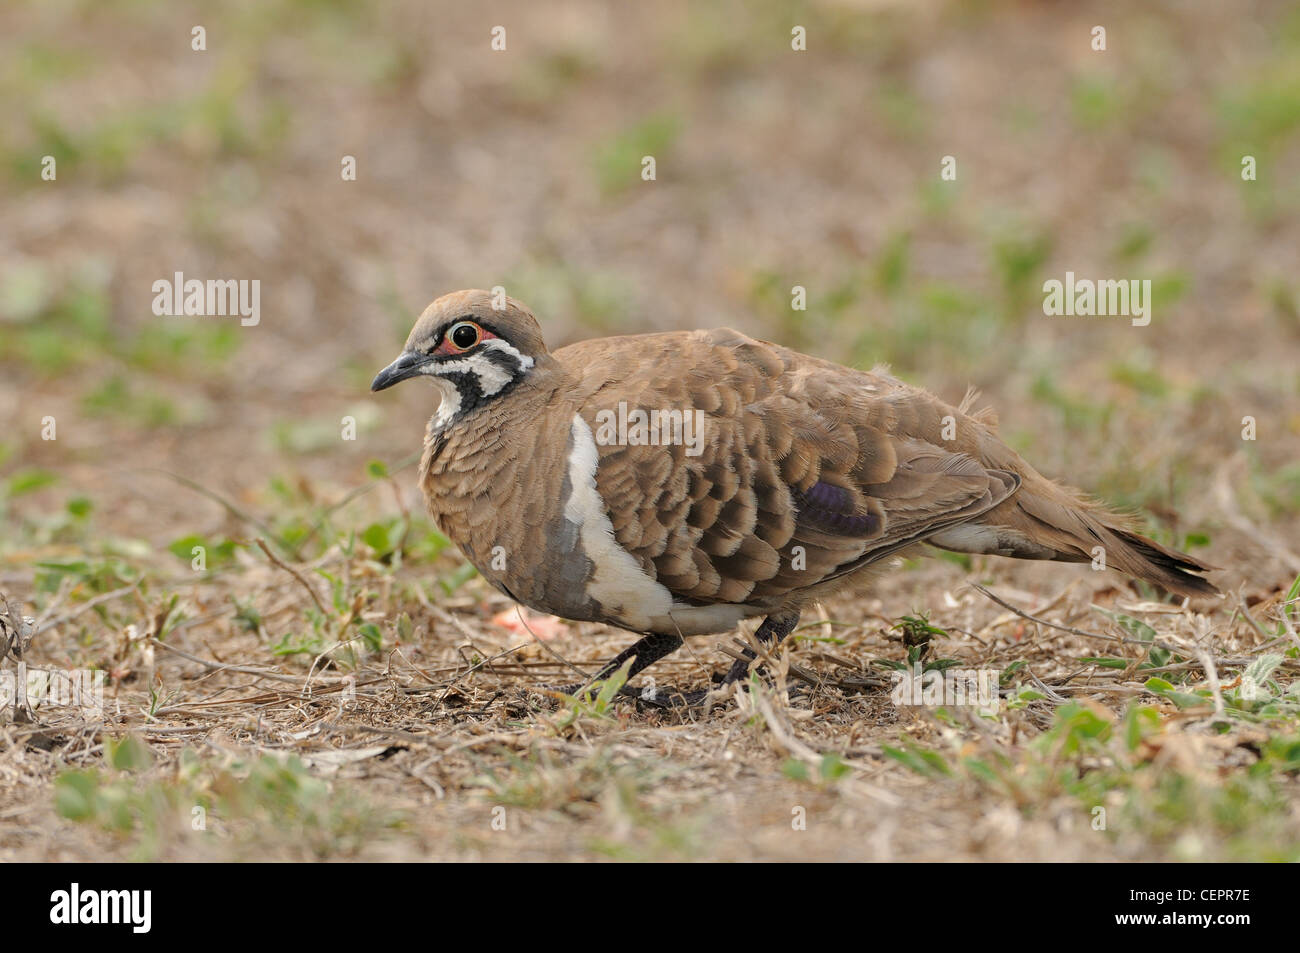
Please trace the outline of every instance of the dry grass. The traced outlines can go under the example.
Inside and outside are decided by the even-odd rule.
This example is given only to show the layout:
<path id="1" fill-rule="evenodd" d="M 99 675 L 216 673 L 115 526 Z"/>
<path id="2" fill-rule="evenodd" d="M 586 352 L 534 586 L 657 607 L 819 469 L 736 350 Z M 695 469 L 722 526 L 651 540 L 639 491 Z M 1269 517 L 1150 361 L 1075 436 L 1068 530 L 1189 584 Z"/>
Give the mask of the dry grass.
<path id="1" fill-rule="evenodd" d="M 1150 601 L 1077 575 L 1048 600 L 1010 587 L 1004 567 L 986 567 L 996 592 L 1051 622 L 1091 633 L 1085 637 L 1030 621 L 963 585 L 957 568 L 933 563 L 907 571 L 889 605 L 877 599 L 830 606 L 774 668 L 774 679 L 712 710 L 662 710 L 619 697 L 603 712 L 544 691 L 571 674 L 554 656 L 588 671 L 627 642 L 625 635 L 595 626 L 562 626 L 544 644 L 492 620 L 509 607 L 476 579 L 458 597 L 420 605 L 405 593 L 427 566 L 401 569 L 333 551 L 295 574 L 249 557 L 240 568 L 190 588 L 173 606 L 133 589 L 40 636 L 28 658 L 76 659 L 85 653 L 86 632 L 118 633 L 103 718 L 58 708 L 37 708 L 37 721 L 5 728 L 3 847 L 11 858 L 199 858 L 574 859 L 598 856 L 645 859 L 1188 859 L 1296 856 L 1300 826 L 1288 799 L 1296 766 L 1295 699 L 1268 718 L 1231 699 L 1239 671 L 1267 651 L 1293 649 L 1274 676 L 1279 693 L 1295 683 L 1295 637 L 1267 638 L 1256 627 L 1285 619 L 1276 602 L 1204 613 Z M 1000 712 L 894 706 L 878 659 L 902 660 L 906 651 L 891 623 L 911 591 L 933 607 L 930 656 L 1006 673 Z M 354 615 L 382 626 L 384 649 L 367 651 L 358 639 L 271 664 L 264 633 L 314 613 L 317 599 L 334 619 Z M 709 639 L 653 670 L 662 687 L 699 688 L 728 660 Z M 1093 602 L 1150 624 L 1172 655 L 1152 672 L 1151 646 L 1098 613 Z M 1211 695 L 1185 708 L 1143 686 L 1157 674 L 1187 693 L 1213 686 Z M 237 621 L 234 601 L 266 607 L 255 627 Z M 1239 806 L 1222 792 L 1225 781 L 1255 784 Z M 332 604 L 319 570 L 347 581 Z M 1269 740 L 1290 731 L 1287 753 L 1265 751 Z M 1128 662 L 1122 670 L 1080 660 L 1098 655 Z M 1098 805 L 1109 811 L 1105 833 L 1091 827 Z M 195 808 L 205 811 L 206 829 L 190 829 Z M 147 753 L 120 755 L 115 738 Z M 1097 721 L 1061 731 L 1068 718 Z"/>

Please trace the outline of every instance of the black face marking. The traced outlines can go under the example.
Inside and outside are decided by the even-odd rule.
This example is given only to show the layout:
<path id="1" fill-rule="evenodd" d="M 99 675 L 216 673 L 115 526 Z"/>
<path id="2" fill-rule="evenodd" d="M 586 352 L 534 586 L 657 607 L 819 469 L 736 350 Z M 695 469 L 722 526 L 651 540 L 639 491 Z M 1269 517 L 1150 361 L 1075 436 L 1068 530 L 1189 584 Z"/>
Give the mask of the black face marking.
<path id="1" fill-rule="evenodd" d="M 477 376 L 471 371 L 456 371 L 437 375 L 452 382 L 456 388 L 459 396 L 459 403 L 457 413 L 458 418 L 474 410 L 484 402 L 484 397 Z"/>
<path id="2" fill-rule="evenodd" d="M 510 392 L 523 376 L 517 359 L 508 353 L 489 348 L 471 352 L 480 360 L 485 360 L 502 367 L 511 377 L 502 388 L 493 394 L 485 396 L 478 375 L 472 370 L 441 371 L 436 376 L 450 381 L 456 388 L 459 400 L 455 418 L 459 420 L 484 405 Z M 456 355 L 452 360 L 464 360 L 467 355 Z"/>
<path id="3" fill-rule="evenodd" d="M 517 354 L 494 347 L 485 340 L 466 352 L 450 355 L 439 354 L 426 361 L 429 366 L 423 373 L 456 389 L 451 402 L 444 398 L 443 405 L 428 422 L 427 439 L 432 452 L 431 458 L 438 456 L 445 447 L 447 436 L 458 424 L 495 399 L 509 393 L 525 376 L 524 362 Z M 485 384 L 498 389 L 490 393 L 484 391 Z"/>
<path id="4" fill-rule="evenodd" d="M 489 347 L 480 352 L 482 357 L 506 370 L 511 372 L 511 382 L 507 386 L 511 386 L 519 375 L 520 367 L 518 359 L 510 353 Z"/>

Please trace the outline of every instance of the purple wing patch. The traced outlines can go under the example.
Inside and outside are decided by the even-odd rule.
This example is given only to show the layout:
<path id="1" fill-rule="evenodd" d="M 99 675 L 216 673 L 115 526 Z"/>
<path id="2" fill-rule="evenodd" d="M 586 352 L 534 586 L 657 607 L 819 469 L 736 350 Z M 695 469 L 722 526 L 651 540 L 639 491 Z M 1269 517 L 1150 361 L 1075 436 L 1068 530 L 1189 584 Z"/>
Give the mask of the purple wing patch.
<path id="1" fill-rule="evenodd" d="M 842 487 L 819 480 L 806 491 L 791 487 L 792 498 L 797 508 L 796 523 L 832 534 L 855 538 L 869 539 L 879 535 L 883 528 L 883 520 L 879 514 L 871 512 L 860 514 L 854 512 L 852 495 Z"/>

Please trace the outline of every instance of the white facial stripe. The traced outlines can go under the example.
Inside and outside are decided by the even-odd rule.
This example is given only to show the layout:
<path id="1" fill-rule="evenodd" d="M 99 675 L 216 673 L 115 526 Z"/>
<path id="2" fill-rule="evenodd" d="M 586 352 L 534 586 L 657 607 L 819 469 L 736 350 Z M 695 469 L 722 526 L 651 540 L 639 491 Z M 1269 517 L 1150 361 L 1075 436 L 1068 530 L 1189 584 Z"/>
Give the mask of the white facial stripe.
<path id="1" fill-rule="evenodd" d="M 513 379 L 513 375 L 507 370 L 494 363 L 481 354 L 476 354 L 464 359 L 440 362 L 428 365 L 428 374 L 439 376 L 452 372 L 468 372 L 474 374 L 481 392 L 486 396 L 491 396 L 499 392 Z"/>
<path id="2" fill-rule="evenodd" d="M 514 357 L 519 366 L 520 373 L 524 373 L 534 366 L 534 359 L 523 354 L 505 340 L 498 338 L 492 338 L 483 342 L 483 347 L 501 351 Z"/>
<path id="3" fill-rule="evenodd" d="M 572 447 L 568 460 L 570 495 L 565 503 L 564 518 L 578 527 L 582 550 L 593 565 L 592 575 L 587 584 L 587 595 L 634 631 L 648 631 L 653 619 L 667 616 L 672 607 L 672 597 L 668 590 L 644 572 L 637 560 L 618 543 L 595 480 L 598 463 L 598 451 L 591 428 L 581 416 L 575 414 L 571 427 Z"/>
<path id="4" fill-rule="evenodd" d="M 524 355 L 506 341 L 494 337 L 483 342 L 482 348 L 501 351 L 512 356 L 518 364 L 518 372 L 513 374 L 506 368 L 484 356 L 481 352 L 464 359 L 431 363 L 421 369 L 421 373 L 436 377 L 451 372 L 467 372 L 475 374 L 482 395 L 490 397 L 498 393 L 517 376 L 527 372 L 534 364 L 534 360 Z"/>

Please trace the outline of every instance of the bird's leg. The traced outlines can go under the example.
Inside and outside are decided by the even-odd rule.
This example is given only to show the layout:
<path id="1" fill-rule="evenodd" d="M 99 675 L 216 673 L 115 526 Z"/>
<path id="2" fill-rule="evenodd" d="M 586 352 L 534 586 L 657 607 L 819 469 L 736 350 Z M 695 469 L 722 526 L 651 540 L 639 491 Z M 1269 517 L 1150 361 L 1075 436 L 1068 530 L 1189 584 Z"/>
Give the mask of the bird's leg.
<path id="1" fill-rule="evenodd" d="M 653 633 L 645 636 L 613 658 L 585 683 L 559 689 L 566 694 L 574 695 L 586 685 L 609 678 L 630 658 L 634 659 L 628 671 L 628 680 L 654 663 L 675 651 L 683 645 L 682 635 L 675 633 Z M 629 689 L 628 694 L 634 694 Z"/>
<path id="2" fill-rule="evenodd" d="M 629 680 L 651 665 L 675 651 L 683 645 L 682 635 L 675 633 L 653 633 L 645 636 L 604 665 L 591 681 L 604 680 L 616 672 L 628 658 L 635 656 L 635 660 L 630 667 L 627 676 Z"/>
<path id="3" fill-rule="evenodd" d="M 680 647 L 684 640 L 678 633 L 647 635 L 609 661 L 584 684 L 562 687 L 560 691 L 571 696 L 590 683 L 604 680 L 614 673 L 630 658 L 635 658 L 627 673 L 629 679 Z M 644 693 L 624 686 L 619 693 L 659 707 L 669 708 L 692 707 L 699 706 L 710 693 L 706 691 L 682 692 L 669 689 L 649 689 Z M 779 644 L 796 626 L 801 615 L 798 610 L 768 616 L 756 631 L 754 636 L 763 644 Z M 750 665 L 757 656 L 752 649 L 744 648 L 745 660 L 737 660 L 722 680 L 721 687 L 726 687 L 747 677 Z"/>
<path id="4" fill-rule="evenodd" d="M 756 631 L 755 636 L 762 644 L 779 644 L 797 625 L 800 615 L 798 609 L 784 614 L 774 614 L 767 617 Z M 736 660 L 721 682 L 721 686 L 725 687 L 744 679 L 748 676 L 750 666 L 756 655 L 752 649 L 747 647 L 742 651 L 746 658 L 742 660 Z"/>

